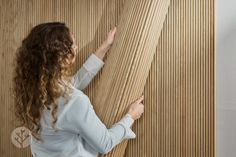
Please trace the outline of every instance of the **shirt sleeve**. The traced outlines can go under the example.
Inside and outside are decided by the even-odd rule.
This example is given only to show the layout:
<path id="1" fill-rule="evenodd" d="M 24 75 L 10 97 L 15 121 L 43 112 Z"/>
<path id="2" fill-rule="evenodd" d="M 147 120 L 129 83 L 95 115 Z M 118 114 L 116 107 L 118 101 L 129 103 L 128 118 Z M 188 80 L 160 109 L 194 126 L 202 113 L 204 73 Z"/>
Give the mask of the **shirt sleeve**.
<path id="1" fill-rule="evenodd" d="M 93 53 L 92 53 L 86 61 L 82 66 L 75 74 L 73 77 L 73 84 L 75 87 L 76 88 L 81 90 L 85 89 L 94 77 L 102 67 L 104 64 L 104 62 Z"/>
<path id="2" fill-rule="evenodd" d="M 135 133 L 130 128 L 134 121 L 130 114 L 126 114 L 121 120 L 116 123 L 112 125 L 112 127 L 108 129 L 100 119 L 99 119 L 94 110 L 87 95 L 83 94 L 85 95 L 79 95 L 75 102 L 71 104 L 70 109 L 67 115 L 68 123 L 71 123 L 70 124 L 72 131 L 78 133 L 82 138 L 97 151 L 103 154 L 107 153 L 113 149 L 114 147 L 125 139 L 132 139 L 136 137 Z"/>

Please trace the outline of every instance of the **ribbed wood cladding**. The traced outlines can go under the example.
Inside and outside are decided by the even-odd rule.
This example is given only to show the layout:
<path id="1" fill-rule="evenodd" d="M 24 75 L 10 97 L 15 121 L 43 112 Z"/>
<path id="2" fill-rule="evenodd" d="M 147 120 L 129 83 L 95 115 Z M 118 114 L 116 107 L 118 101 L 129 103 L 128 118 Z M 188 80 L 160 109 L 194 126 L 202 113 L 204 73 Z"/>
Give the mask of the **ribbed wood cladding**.
<path id="1" fill-rule="evenodd" d="M 107 58 L 105 66 L 101 75 L 100 81 L 97 89 L 95 89 L 94 108 L 98 115 L 107 125 L 109 127 L 115 122 L 121 119 L 126 112 L 129 105 L 143 93 L 144 88 L 153 57 L 155 53 L 155 50 L 163 25 L 168 9 L 170 2 L 169 0 L 148 0 L 144 1 L 125 1 L 124 8 L 118 23 L 118 30 L 116 38 Z M 125 150 L 127 143 L 127 139 L 109 153 L 102 156 L 108 156 L 119 157 L 124 155 Z"/>
<path id="2" fill-rule="evenodd" d="M 143 119 L 141 119 L 134 125 L 134 129 L 138 136 L 136 140 L 130 140 L 126 149 L 125 157 L 214 157 L 214 140 L 214 109 L 214 41 L 214 0 L 171 0 L 171 4 L 169 10 L 156 51 L 149 74 L 144 91 L 145 95 L 145 104 L 146 110 Z"/>
<path id="3" fill-rule="evenodd" d="M 85 91 L 89 96 L 99 115 L 108 126 L 120 118 L 129 102 L 137 97 L 140 93 L 144 92 L 145 98 L 145 112 L 142 118 L 134 123 L 133 129 L 137 135 L 136 140 L 129 140 L 126 148 L 127 141 L 119 146 L 107 156 L 118 156 L 135 157 L 215 157 L 214 148 L 215 143 L 214 136 L 214 55 L 214 0 L 170 0 L 170 6 L 163 27 L 160 38 L 158 33 L 161 23 L 157 21 L 163 13 L 164 5 L 169 2 L 165 0 L 150 0 L 144 1 L 116 0 L 0 0 L 0 36 L 1 40 L 0 45 L 0 66 L 1 80 L 0 85 L 1 101 L 0 120 L 2 126 L 0 130 L 0 153 L 2 157 L 31 156 L 29 147 L 22 149 L 16 148 L 11 142 L 10 136 L 15 126 L 11 106 L 13 102 L 9 89 L 12 85 L 12 63 L 16 48 L 20 45 L 21 41 L 32 27 L 42 22 L 51 21 L 63 21 L 69 26 L 76 39 L 79 51 L 74 70 L 78 69 L 90 54 L 95 51 L 105 38 L 107 33 L 114 25 L 118 25 L 117 35 L 113 46 L 105 60 L 105 66 L 96 77 Z M 143 53 L 154 54 L 154 58 Z M 146 81 L 144 76 L 148 77 Z"/>

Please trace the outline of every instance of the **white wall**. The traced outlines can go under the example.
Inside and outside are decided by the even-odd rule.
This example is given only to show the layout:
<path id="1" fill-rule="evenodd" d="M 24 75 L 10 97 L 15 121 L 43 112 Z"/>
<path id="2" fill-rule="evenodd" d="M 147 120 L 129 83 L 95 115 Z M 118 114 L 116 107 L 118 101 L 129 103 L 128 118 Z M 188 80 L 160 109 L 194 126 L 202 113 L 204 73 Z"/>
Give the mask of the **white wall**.
<path id="1" fill-rule="evenodd" d="M 216 0 L 216 157 L 236 157 L 236 0 Z"/>

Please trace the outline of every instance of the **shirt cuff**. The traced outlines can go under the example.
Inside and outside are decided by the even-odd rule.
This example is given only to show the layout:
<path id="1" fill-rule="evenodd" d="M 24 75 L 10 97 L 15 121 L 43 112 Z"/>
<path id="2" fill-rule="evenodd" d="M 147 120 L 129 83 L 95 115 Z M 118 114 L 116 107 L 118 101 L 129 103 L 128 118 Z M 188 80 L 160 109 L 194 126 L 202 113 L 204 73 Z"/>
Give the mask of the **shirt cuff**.
<path id="1" fill-rule="evenodd" d="M 131 139 L 136 138 L 136 134 L 133 132 L 131 128 L 130 128 L 133 123 L 134 123 L 134 119 L 132 118 L 130 114 L 127 113 L 117 124 L 118 124 L 122 125 L 125 129 L 125 134 L 123 138 L 126 139 Z"/>
<path id="2" fill-rule="evenodd" d="M 132 127 L 131 126 L 134 122 L 134 120 L 130 114 L 128 113 L 119 121 L 121 121 L 127 125 L 128 127 Z"/>
<path id="3" fill-rule="evenodd" d="M 97 74 L 100 69 L 101 69 L 104 64 L 104 62 L 93 53 L 92 53 L 83 65 L 84 68 L 88 71 L 94 74 L 95 75 Z"/>

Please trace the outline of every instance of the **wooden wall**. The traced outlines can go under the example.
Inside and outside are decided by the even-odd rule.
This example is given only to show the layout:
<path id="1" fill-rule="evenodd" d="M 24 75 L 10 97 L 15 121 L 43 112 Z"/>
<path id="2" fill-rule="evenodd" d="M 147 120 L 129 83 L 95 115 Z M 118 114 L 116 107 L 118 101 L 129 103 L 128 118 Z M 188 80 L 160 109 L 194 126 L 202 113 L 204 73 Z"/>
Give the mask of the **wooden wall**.
<path id="1" fill-rule="evenodd" d="M 135 122 L 133 129 L 137 135 L 136 140 L 129 140 L 124 156 L 131 157 L 214 157 L 215 153 L 214 146 L 215 142 L 214 137 L 214 109 L 214 53 L 214 0 L 171 0 L 168 13 L 162 31 L 161 36 L 156 47 L 156 52 L 154 56 L 144 90 L 145 98 L 145 112 L 142 118 Z M 30 151 L 29 147 L 19 149 L 12 144 L 10 137 L 15 125 L 11 110 L 12 102 L 12 97 L 9 90 L 12 86 L 12 63 L 16 48 L 20 45 L 21 41 L 27 34 L 32 27 L 42 22 L 53 21 L 60 21 L 64 22 L 68 25 L 75 37 L 79 47 L 79 53 L 77 59 L 75 71 L 79 68 L 90 54 L 101 44 L 110 28 L 119 22 L 126 0 L 20 0 L 0 0 L 0 15 L 1 19 L 0 28 L 0 51 L 1 55 L 0 60 L 0 72 L 1 76 L 0 89 L 0 100 L 1 104 L 0 117 L 0 121 L 2 125 L 0 129 L 0 153 L 2 157 L 25 156 L 30 156 Z M 95 92 L 97 88 L 103 72 L 103 69 L 85 91 L 90 96 L 92 103 L 96 94 Z"/>
<path id="2" fill-rule="evenodd" d="M 171 0 L 169 11 L 163 28 L 161 37 L 157 46 L 156 51 L 145 87 L 146 105 L 145 117 L 135 124 L 134 128 L 138 135 L 138 140 L 130 141 L 126 150 L 126 157 L 145 157 L 215 157 L 214 148 L 214 127 L 214 113 L 215 109 L 214 104 L 214 16 L 214 0 Z"/>

